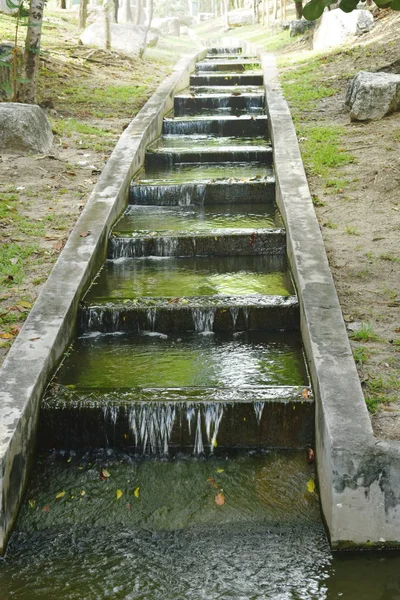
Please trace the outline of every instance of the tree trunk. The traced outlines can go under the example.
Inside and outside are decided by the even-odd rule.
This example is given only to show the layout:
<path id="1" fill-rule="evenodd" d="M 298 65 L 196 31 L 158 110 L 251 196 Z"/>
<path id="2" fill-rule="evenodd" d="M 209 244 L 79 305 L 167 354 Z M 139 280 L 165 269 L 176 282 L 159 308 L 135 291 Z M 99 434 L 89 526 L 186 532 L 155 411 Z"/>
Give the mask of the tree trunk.
<path id="1" fill-rule="evenodd" d="M 135 23 L 136 25 L 140 25 L 142 9 L 142 0 L 137 0 L 136 8 Z M 129 0 L 128 1 L 129 3 Z"/>
<path id="2" fill-rule="evenodd" d="M 228 17 L 228 0 L 221 0 L 221 9 L 223 21 L 223 28 L 227 30 L 229 28 Z"/>
<path id="3" fill-rule="evenodd" d="M 140 58 L 143 58 L 145 54 L 146 49 L 147 39 L 148 33 L 150 29 L 154 11 L 154 4 L 153 0 L 149 0 L 148 5 L 148 10 L 149 12 L 148 17 L 148 21 L 146 27 L 144 39 L 144 43 L 143 50 L 140 54 Z"/>
<path id="4" fill-rule="evenodd" d="M 105 31 L 105 49 L 107 50 L 111 50 L 111 34 L 110 13 L 110 5 L 109 0 L 104 0 L 104 9 Z"/>
<path id="5" fill-rule="evenodd" d="M 66 0 L 61 0 L 60 3 L 60 8 L 62 9 L 66 9 Z"/>
<path id="6" fill-rule="evenodd" d="M 267 27 L 269 27 L 270 21 L 270 0 L 266 0 L 266 23 Z"/>
<path id="7" fill-rule="evenodd" d="M 82 0 L 80 1 L 79 12 L 79 25 L 80 29 L 84 29 L 86 26 L 87 14 L 87 10 L 88 0 Z"/>
<path id="8" fill-rule="evenodd" d="M 29 9 L 28 24 L 25 45 L 25 54 L 24 58 L 25 64 L 25 82 L 21 85 L 20 94 L 20 99 L 26 103 L 36 103 L 36 84 L 39 67 L 40 53 L 40 46 L 42 26 L 43 14 L 45 0 L 31 0 Z"/>
<path id="9" fill-rule="evenodd" d="M 266 0 L 262 0 L 261 7 L 261 20 L 262 26 L 265 26 L 265 8 Z"/>
<path id="10" fill-rule="evenodd" d="M 114 22 L 117 23 L 118 23 L 118 14 L 119 4 L 118 0 L 113 0 L 114 18 Z"/>
<path id="11" fill-rule="evenodd" d="M 131 0 L 122 0 L 121 5 L 119 8 L 117 22 L 122 23 L 133 23 L 133 19 L 131 10 L 130 1 Z"/>
<path id="12" fill-rule="evenodd" d="M 287 18 L 287 0 L 282 0 L 283 6 L 283 19 L 286 20 Z"/>
<path id="13" fill-rule="evenodd" d="M 295 1 L 296 19 L 299 20 L 302 18 L 302 0 L 297 0 Z"/>
<path id="14" fill-rule="evenodd" d="M 273 20 L 275 20 L 276 22 L 278 15 L 278 0 L 273 0 Z"/>

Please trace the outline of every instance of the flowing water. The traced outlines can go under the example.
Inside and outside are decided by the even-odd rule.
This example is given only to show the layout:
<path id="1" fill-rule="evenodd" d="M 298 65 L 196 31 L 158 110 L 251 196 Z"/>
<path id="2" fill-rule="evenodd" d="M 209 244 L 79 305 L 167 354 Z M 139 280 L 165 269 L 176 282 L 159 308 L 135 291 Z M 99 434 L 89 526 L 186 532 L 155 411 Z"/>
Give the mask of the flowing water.
<path id="1" fill-rule="evenodd" d="M 274 203 L 275 184 L 265 120 L 263 88 L 262 73 L 257 59 L 248 58 L 238 49 L 212 49 L 211 56 L 198 63 L 189 90 L 175 96 L 175 113 L 164 122 L 165 136 L 146 153 L 145 167 L 131 184 L 130 206 L 115 227 L 109 242 L 109 258 L 82 303 L 78 335 L 43 398 L 38 443 L 40 450 L 5 559 L 0 559 L 0 600 L 230 600 L 400 600 L 400 557 L 391 554 L 333 556 L 321 520 L 314 464 L 307 464 L 307 447 L 314 444 L 314 402 L 299 330 L 299 307 L 286 262 L 284 228 Z"/>

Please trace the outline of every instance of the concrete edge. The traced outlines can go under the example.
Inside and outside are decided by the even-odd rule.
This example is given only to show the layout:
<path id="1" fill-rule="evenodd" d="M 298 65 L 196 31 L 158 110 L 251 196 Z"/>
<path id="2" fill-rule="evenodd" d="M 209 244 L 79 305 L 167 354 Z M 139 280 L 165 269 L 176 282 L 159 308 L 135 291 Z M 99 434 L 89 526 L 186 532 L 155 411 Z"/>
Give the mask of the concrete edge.
<path id="1" fill-rule="evenodd" d="M 78 304 L 82 294 L 106 256 L 106 242 L 112 225 L 127 203 L 129 186 L 132 176 L 143 165 L 146 146 L 160 136 L 163 116 L 173 108 L 173 95 L 189 85 L 189 76 L 196 62 L 205 56 L 206 49 L 181 57 L 170 75 L 166 78 L 120 137 L 87 203 L 21 331 L 10 350 L 0 372 L 0 556 L 4 553 L 9 535 L 18 512 L 28 478 L 35 449 L 40 400 L 46 385 L 75 333 Z"/>
<path id="2" fill-rule="evenodd" d="M 288 256 L 299 298 L 302 336 L 316 400 L 316 450 L 321 506 L 333 549 L 395 547 L 400 544 L 400 443 L 379 441 L 374 436 L 349 342 L 318 222 L 315 213 L 289 108 L 284 98 L 279 84 L 275 56 L 259 51 L 264 75 L 268 120 L 274 151 L 274 164 L 277 187 L 277 203 L 286 224 Z"/>

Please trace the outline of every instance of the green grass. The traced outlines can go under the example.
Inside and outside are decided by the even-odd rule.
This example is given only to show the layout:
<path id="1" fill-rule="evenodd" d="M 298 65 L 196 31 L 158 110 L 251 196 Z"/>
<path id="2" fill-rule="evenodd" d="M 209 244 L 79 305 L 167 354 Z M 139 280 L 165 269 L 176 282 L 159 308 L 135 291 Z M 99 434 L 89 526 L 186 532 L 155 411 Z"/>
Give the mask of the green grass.
<path id="1" fill-rule="evenodd" d="M 356 348 L 353 349 L 353 356 L 356 363 L 362 366 L 371 356 L 371 351 L 365 346 L 361 345 Z"/>
<path id="2" fill-rule="evenodd" d="M 379 256 L 379 258 L 382 260 L 391 262 L 396 263 L 400 263 L 400 257 L 394 255 L 390 253 L 384 253 Z"/>
<path id="3" fill-rule="evenodd" d="M 346 151 L 341 145 L 342 138 L 345 134 L 344 127 L 333 125 L 302 125 L 297 127 L 297 133 L 300 140 L 300 146 L 303 158 L 307 169 L 314 175 L 327 178 L 328 179 L 333 170 L 355 162 L 355 157 Z"/>
<path id="4" fill-rule="evenodd" d="M 360 329 L 356 331 L 350 333 L 350 337 L 352 340 L 359 341 L 370 342 L 379 341 L 379 338 L 375 332 L 373 331 L 371 326 L 367 323 L 362 323 Z"/>
<path id="5" fill-rule="evenodd" d="M 360 233 L 354 226 L 350 226 L 346 224 L 345 225 L 345 232 L 349 235 L 359 236 L 360 234 Z"/>

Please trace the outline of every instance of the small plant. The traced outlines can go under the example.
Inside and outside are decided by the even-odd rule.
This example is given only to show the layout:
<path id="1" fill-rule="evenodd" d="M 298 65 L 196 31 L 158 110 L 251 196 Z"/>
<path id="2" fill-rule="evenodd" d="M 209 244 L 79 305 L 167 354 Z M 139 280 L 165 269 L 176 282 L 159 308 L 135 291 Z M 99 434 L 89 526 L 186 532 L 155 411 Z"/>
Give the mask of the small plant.
<path id="1" fill-rule="evenodd" d="M 326 206 L 326 202 L 322 200 L 318 197 L 314 195 L 312 197 L 312 201 L 314 205 L 314 206 L 321 207 Z"/>
<path id="2" fill-rule="evenodd" d="M 400 257 L 396 256 L 391 255 L 393 254 L 388 253 L 384 253 L 379 256 L 379 257 L 381 260 L 388 261 L 396 263 L 400 263 Z"/>
<path id="3" fill-rule="evenodd" d="M 360 345 L 356 348 L 353 349 L 353 356 L 356 363 L 362 366 L 371 356 L 371 351 L 365 346 Z"/>
<path id="4" fill-rule="evenodd" d="M 338 225 L 331 221 L 333 220 L 329 219 L 328 220 L 324 225 L 326 227 L 332 229 L 337 229 Z"/>
<path id="5" fill-rule="evenodd" d="M 351 340 L 368 342 L 373 341 L 379 341 L 379 337 L 375 334 L 370 325 L 366 323 L 362 323 L 360 328 L 356 331 L 350 333 Z"/>
<path id="6" fill-rule="evenodd" d="M 348 235 L 352 235 L 359 236 L 360 234 L 360 233 L 355 227 L 351 226 L 350 226 L 346 224 L 345 226 L 345 230 Z"/>

